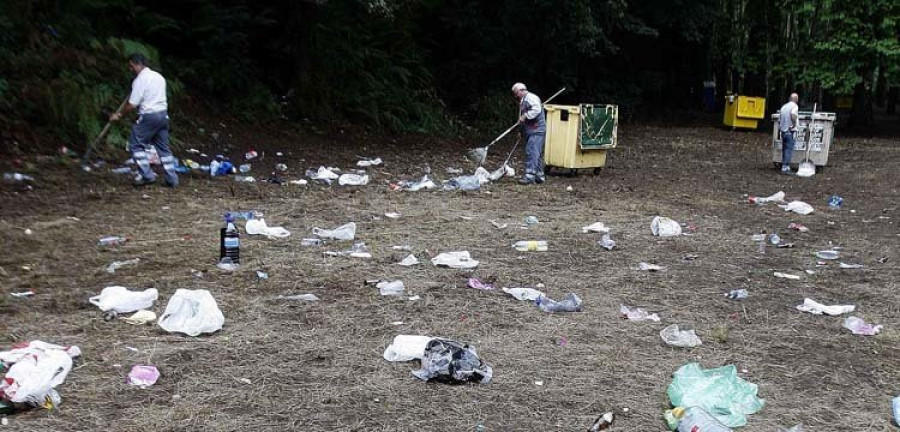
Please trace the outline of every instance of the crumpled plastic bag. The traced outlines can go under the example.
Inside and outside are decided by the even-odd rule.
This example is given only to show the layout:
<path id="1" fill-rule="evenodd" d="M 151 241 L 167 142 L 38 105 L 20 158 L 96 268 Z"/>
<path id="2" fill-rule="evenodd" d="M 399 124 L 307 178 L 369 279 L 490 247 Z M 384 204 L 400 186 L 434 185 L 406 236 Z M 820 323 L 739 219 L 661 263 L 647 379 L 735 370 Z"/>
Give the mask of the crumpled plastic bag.
<path id="1" fill-rule="evenodd" d="M 125 380 L 128 384 L 136 386 L 140 388 L 145 389 L 155 384 L 160 376 L 158 369 L 154 366 L 150 365 L 134 365 Z"/>
<path id="2" fill-rule="evenodd" d="M 698 337 L 693 329 L 684 330 L 680 329 L 676 323 L 665 328 L 660 332 L 660 336 L 667 345 L 685 348 L 690 348 L 702 345 L 702 340 Z"/>
<path id="3" fill-rule="evenodd" d="M 760 197 L 750 196 L 749 199 L 750 203 L 756 203 L 754 204 L 762 205 L 771 202 L 784 202 L 785 194 L 783 191 L 780 191 L 768 197 Z"/>
<path id="4" fill-rule="evenodd" d="M 14 348 L 9 351 L 0 352 L 0 362 L 9 367 L 3 380 L 0 380 L 0 390 L 3 399 L 16 403 L 24 403 L 34 406 L 42 406 L 49 409 L 58 405 L 62 400 L 54 388 L 64 382 L 73 365 L 73 358 L 81 355 L 81 350 L 76 346 L 64 347 L 39 341 L 31 341 L 27 345 Z"/>
<path id="5" fill-rule="evenodd" d="M 650 321 L 659 322 L 660 320 L 659 316 L 655 313 L 651 314 L 644 309 L 640 308 L 630 308 L 624 305 L 620 305 L 620 312 L 623 317 L 631 321 Z"/>
<path id="6" fill-rule="evenodd" d="M 284 238 L 292 235 L 289 231 L 282 227 L 268 227 L 264 219 L 261 218 L 257 219 L 251 219 L 246 222 L 245 229 L 248 235 L 263 235 L 270 239 L 275 238 Z"/>
<path id="7" fill-rule="evenodd" d="M 322 239 L 347 240 L 352 240 L 355 238 L 356 226 L 355 222 L 351 222 L 331 230 L 324 229 L 316 227 L 312 228 L 312 233 Z"/>
<path id="8" fill-rule="evenodd" d="M 147 289 L 143 291 L 131 291 L 124 287 L 120 286 L 111 286 L 103 289 L 99 295 L 90 298 L 89 302 L 99 307 L 103 312 L 112 311 L 118 313 L 127 313 L 149 308 L 153 306 L 158 297 L 158 290 L 154 288 Z"/>
<path id="9" fill-rule="evenodd" d="M 746 415 L 756 413 L 764 407 L 764 400 L 757 397 L 758 388 L 756 384 L 750 383 L 739 377 L 734 365 L 730 365 L 704 370 L 696 363 L 690 363 L 679 368 L 673 375 L 674 379 L 670 384 L 667 391 L 672 406 L 679 407 L 699 407 L 716 418 L 721 423 L 731 428 L 747 425 Z"/>
<path id="10" fill-rule="evenodd" d="M 408 182 L 410 181 L 401 182 L 400 185 L 402 189 L 415 192 L 424 189 L 433 189 L 437 186 L 435 184 L 432 180 L 430 180 L 426 174 L 420 181 L 416 182 Z"/>
<path id="11" fill-rule="evenodd" d="M 557 312 L 580 312 L 582 308 L 583 302 L 577 294 L 573 293 L 569 293 L 561 301 L 556 301 L 545 296 L 540 296 L 534 300 L 535 305 L 539 307 L 542 311 L 550 313 Z"/>
<path id="12" fill-rule="evenodd" d="M 534 301 L 539 298 L 545 296 L 544 292 L 531 288 L 505 288 L 505 287 L 501 290 L 519 300 L 524 301 Z"/>
<path id="13" fill-rule="evenodd" d="M 425 350 L 429 342 L 434 338 L 429 336 L 409 335 L 399 335 L 394 338 L 392 343 L 386 348 L 383 354 L 384 359 L 391 362 L 402 362 L 420 359 L 424 356 Z"/>
<path id="14" fill-rule="evenodd" d="M 496 181 L 503 177 L 504 175 L 510 177 L 515 177 L 516 173 L 515 169 L 514 169 L 507 164 L 504 164 L 503 166 L 494 171 L 490 173 L 489 177 L 488 177 L 490 181 Z"/>
<path id="15" fill-rule="evenodd" d="M 358 161 L 357 164 L 358 167 L 365 167 L 378 166 L 382 164 L 383 162 L 381 158 L 377 157 L 374 159 L 367 159 Z"/>
<path id="16" fill-rule="evenodd" d="M 126 318 L 125 317 L 124 321 L 129 324 L 134 325 L 142 325 L 151 323 L 157 319 L 157 315 L 153 311 L 145 310 L 141 310 Z"/>
<path id="17" fill-rule="evenodd" d="M 662 237 L 668 237 L 682 235 L 682 230 L 679 223 L 667 217 L 656 216 L 651 223 L 651 230 L 654 235 Z"/>
<path id="18" fill-rule="evenodd" d="M 403 281 L 398 280 L 393 281 L 384 281 L 378 282 L 376 286 L 379 290 L 381 295 L 384 296 L 402 295 L 405 289 Z"/>
<path id="19" fill-rule="evenodd" d="M 431 260 L 434 266 L 444 266 L 456 269 L 469 269 L 477 267 L 479 265 L 479 261 L 472 259 L 468 251 L 459 251 L 457 252 L 444 252 L 435 257 Z"/>
<path id="20" fill-rule="evenodd" d="M 835 305 L 827 306 L 809 298 L 805 298 L 803 304 L 796 306 L 796 309 L 816 315 L 820 315 L 824 314 L 832 316 L 840 315 L 846 313 L 852 312 L 856 309 L 854 305 Z"/>
<path id="21" fill-rule="evenodd" d="M 609 233 L 610 229 L 603 224 L 605 223 L 600 222 L 596 222 L 592 224 L 584 227 L 582 227 L 582 233 L 588 233 L 592 232 L 597 233 Z"/>
<path id="22" fill-rule="evenodd" d="M 342 186 L 350 185 L 353 186 L 360 186 L 365 185 L 369 183 L 369 175 L 349 174 L 344 174 L 339 177 L 338 184 Z"/>
<path id="23" fill-rule="evenodd" d="M 418 259 L 412 254 L 410 254 L 399 263 L 397 264 L 404 266 L 411 266 L 416 265 L 420 263 Z"/>
<path id="24" fill-rule="evenodd" d="M 411 372 L 415 376 L 425 381 L 434 380 L 440 382 L 455 384 L 470 382 L 489 384 L 492 378 L 492 368 L 481 360 L 474 347 L 446 339 L 435 338 L 427 343 L 422 360 L 421 369 Z"/>
<path id="25" fill-rule="evenodd" d="M 339 178 L 339 175 L 333 172 L 329 169 L 323 166 L 320 166 L 317 171 L 308 170 L 306 173 L 307 176 L 314 180 L 323 181 L 330 184 L 332 180 L 335 180 Z"/>
<path id="26" fill-rule="evenodd" d="M 846 318 L 844 322 L 843 327 L 849 330 L 854 334 L 872 336 L 877 335 L 883 329 L 883 325 L 874 325 L 866 323 L 863 319 L 853 316 Z"/>
<path id="27" fill-rule="evenodd" d="M 457 190 L 470 191 L 479 190 L 482 184 L 479 177 L 473 175 L 468 176 L 462 176 L 451 179 L 444 184 L 443 189 L 445 191 Z"/>
<path id="28" fill-rule="evenodd" d="M 178 289 L 169 301 L 163 314 L 158 322 L 159 326 L 168 332 L 184 333 L 190 336 L 196 336 L 202 333 L 213 333 L 221 329 L 224 323 L 224 317 L 211 293 L 207 290 L 196 290 Z"/>
<path id="29" fill-rule="evenodd" d="M 798 214 L 802 215 L 806 215 L 810 214 L 814 212 L 813 206 L 801 201 L 793 201 L 783 206 L 778 206 L 787 211 L 791 211 Z"/>

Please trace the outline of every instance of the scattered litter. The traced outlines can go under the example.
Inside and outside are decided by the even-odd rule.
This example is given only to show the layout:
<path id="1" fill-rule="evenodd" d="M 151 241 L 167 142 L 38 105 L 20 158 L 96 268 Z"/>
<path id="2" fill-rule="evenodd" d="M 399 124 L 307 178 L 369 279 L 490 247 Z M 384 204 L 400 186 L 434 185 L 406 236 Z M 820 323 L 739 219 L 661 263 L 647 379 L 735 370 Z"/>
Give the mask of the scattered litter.
<path id="1" fill-rule="evenodd" d="M 614 417 L 612 412 L 608 412 L 599 416 L 588 430 L 588 432 L 596 432 L 608 430 L 611 428 L 613 421 Z M 627 408 L 623 411 L 627 412 Z"/>
<path id="2" fill-rule="evenodd" d="M 275 169 L 280 172 L 286 172 L 288 168 L 286 164 L 282 163 L 278 163 L 277 165 L 276 163 Z"/>
<path id="3" fill-rule="evenodd" d="M 393 325 L 397 326 L 405 324 L 403 321 L 395 321 L 390 324 Z"/>
<path id="4" fill-rule="evenodd" d="M 850 264 L 842 262 L 839 263 L 839 268 L 844 269 L 859 269 L 865 267 L 861 264 Z"/>
<path id="5" fill-rule="evenodd" d="M 125 244 L 128 240 L 127 238 L 119 236 L 108 236 L 102 238 L 98 240 L 98 246 L 104 246 L 108 247 L 113 246 L 120 246 Z"/>
<path id="6" fill-rule="evenodd" d="M 232 258 L 228 257 L 223 257 L 216 266 L 218 268 L 226 272 L 232 272 L 237 271 L 238 265 L 233 262 Z"/>
<path id="7" fill-rule="evenodd" d="M 545 296 L 540 296 L 534 300 L 536 306 L 538 306 L 543 312 L 578 312 L 582 310 L 583 301 L 574 293 L 569 293 L 559 302 L 553 300 Z"/>
<path id="8" fill-rule="evenodd" d="M 519 241 L 512 245 L 512 247 L 519 251 L 529 252 L 538 251 L 548 251 L 548 245 L 547 241 L 539 241 L 531 240 L 529 241 Z"/>
<path id="9" fill-rule="evenodd" d="M 300 243 L 302 247 L 318 246 L 323 244 L 323 240 L 316 238 L 304 238 L 303 240 L 302 238 Z"/>
<path id="10" fill-rule="evenodd" d="M 636 308 L 632 309 L 624 305 L 620 306 L 620 312 L 623 317 L 631 321 L 650 321 L 659 322 L 660 320 L 659 316 L 656 313 L 650 314 L 645 310 L 641 308 Z"/>
<path id="11" fill-rule="evenodd" d="M 250 160 L 254 159 L 258 156 L 258 152 L 256 152 L 256 151 L 252 149 L 246 153 L 245 154 L 245 158 L 246 160 Z"/>
<path id="12" fill-rule="evenodd" d="M 840 258 L 840 252 L 836 250 L 822 250 L 824 251 L 819 251 L 815 253 L 816 257 L 820 259 L 827 260 L 835 260 Z"/>
<path id="13" fill-rule="evenodd" d="M 252 167 L 251 164 L 247 163 L 248 164 L 241 164 L 239 167 L 239 172 L 245 174 L 250 172 Z"/>
<path id="14" fill-rule="evenodd" d="M 292 295 L 280 295 L 275 298 L 279 300 L 298 301 L 306 301 L 313 302 L 321 300 L 313 294 L 309 293 L 310 294 Z"/>
<path id="15" fill-rule="evenodd" d="M 526 216 L 523 221 L 524 225 L 529 227 L 540 223 L 539 219 L 535 216 L 531 215 L 530 216 Z"/>
<path id="16" fill-rule="evenodd" d="M 139 264 L 140 259 L 138 258 L 128 260 L 124 261 L 114 261 L 107 266 L 106 273 L 113 274 L 119 269 L 126 266 Z"/>
<path id="17" fill-rule="evenodd" d="M 110 170 L 110 171 L 115 174 L 132 174 L 132 168 L 128 167 L 121 167 Z"/>
<path id="18" fill-rule="evenodd" d="M 849 330 L 854 334 L 859 335 L 873 336 L 879 334 L 884 326 L 880 325 L 874 325 L 868 324 L 861 318 L 851 316 L 846 318 L 844 322 L 843 327 Z"/>
<path id="19" fill-rule="evenodd" d="M 402 281 L 398 280 L 389 282 L 384 281 L 377 283 L 376 287 L 378 288 L 382 296 L 388 296 L 399 295 L 403 294 L 404 290 L 404 285 Z"/>
<path id="20" fill-rule="evenodd" d="M 788 226 L 789 229 L 795 230 L 799 232 L 809 232 L 809 228 L 799 223 L 791 222 Z"/>
<path id="21" fill-rule="evenodd" d="M 667 217 L 655 216 L 651 223 L 651 230 L 654 236 L 667 237 L 682 235 L 682 229 L 679 223 Z"/>
<path id="22" fill-rule="evenodd" d="M 420 181 L 416 182 L 405 181 L 398 184 L 399 188 L 403 189 L 403 190 L 415 192 L 424 189 L 428 190 L 436 187 L 435 183 L 431 180 L 430 180 L 426 174 Z"/>
<path id="23" fill-rule="evenodd" d="M 698 363 L 690 363 L 679 368 L 673 375 L 673 380 L 668 387 L 667 394 L 673 407 L 698 407 L 710 414 L 719 422 L 730 428 L 744 426 L 747 422 L 746 415 L 753 414 L 759 411 L 764 407 L 765 401 L 757 396 L 758 386 L 740 378 L 734 365 L 730 365 L 704 370 Z M 717 429 L 708 429 L 712 431 Z"/>
<path id="24" fill-rule="evenodd" d="M 792 280 L 800 280 L 800 276 L 798 275 L 789 274 L 781 272 L 774 272 L 773 276 L 780 278 Z"/>
<path id="25" fill-rule="evenodd" d="M 404 266 L 411 266 L 419 264 L 421 262 L 412 254 L 411 254 L 406 257 L 399 263 L 397 264 Z"/>
<path id="26" fill-rule="evenodd" d="M 470 288 L 482 290 L 493 290 L 496 288 L 491 284 L 485 284 L 480 280 L 476 278 L 469 278 L 467 284 L 468 287 Z"/>
<path id="27" fill-rule="evenodd" d="M 332 180 L 337 180 L 340 176 L 328 169 L 323 166 L 320 166 L 317 171 L 311 170 L 306 170 L 306 176 L 314 180 L 322 182 L 322 183 L 331 184 Z"/>
<path id="28" fill-rule="evenodd" d="M 809 298 L 805 298 L 803 304 L 796 306 L 796 309 L 800 311 L 810 313 L 816 315 L 821 315 L 823 314 L 831 316 L 837 316 L 846 313 L 852 312 L 856 309 L 854 305 L 835 305 L 827 306 Z"/>
<path id="29" fill-rule="evenodd" d="M 268 227 L 264 219 L 260 218 L 258 219 L 251 219 L 246 222 L 245 231 L 250 235 L 263 235 L 270 239 L 287 237 L 291 235 L 289 231 L 282 227 Z"/>
<path id="30" fill-rule="evenodd" d="M 32 182 L 35 180 L 34 177 L 25 174 L 17 173 L 3 173 L 3 179 L 8 182 Z"/>
<path id="31" fill-rule="evenodd" d="M 279 157 L 283 156 L 283 152 L 279 151 L 277 153 L 276 151 L 276 156 L 280 156 Z"/>
<path id="32" fill-rule="evenodd" d="M 403 362 L 418 359 L 422 360 L 427 346 L 434 338 L 428 336 L 408 335 L 397 335 L 389 346 L 385 350 L 382 357 L 389 362 Z"/>
<path id="33" fill-rule="evenodd" d="M 356 165 L 360 167 L 366 168 L 364 167 L 378 166 L 382 164 L 383 162 L 381 158 L 377 158 L 373 159 L 366 159 L 358 161 Z"/>
<path id="34" fill-rule="evenodd" d="M 805 272 L 810 275 L 813 275 L 817 273 L 815 270 L 807 269 L 806 268 Z"/>
<path id="35" fill-rule="evenodd" d="M 667 345 L 678 347 L 685 347 L 690 348 L 702 345 L 702 342 L 693 329 L 681 330 L 676 323 L 665 328 L 660 332 L 660 336 Z"/>
<path id="36" fill-rule="evenodd" d="M 640 262 L 637 268 L 638 270 L 643 271 L 663 271 L 667 269 L 667 267 L 660 266 L 655 264 L 652 264 L 644 262 Z"/>
<path id="37" fill-rule="evenodd" d="M 813 207 L 806 203 L 801 201 L 793 201 L 785 205 L 780 207 L 787 211 L 791 211 L 798 214 L 803 215 L 807 215 L 813 213 L 814 211 Z"/>
<path id="38" fill-rule="evenodd" d="M 502 288 L 502 291 L 510 295 L 519 300 L 524 301 L 534 301 L 541 297 L 545 296 L 545 294 L 538 290 L 530 288 Z"/>
<path id="39" fill-rule="evenodd" d="M 344 174 L 339 177 L 338 184 L 342 186 L 362 186 L 368 184 L 369 180 L 369 175 L 348 174 Z"/>
<path id="40" fill-rule="evenodd" d="M 566 189 L 566 191 L 570 192 L 574 191 L 573 187 L 571 186 L 567 186 Z"/>
<path id="41" fill-rule="evenodd" d="M 322 229 L 317 227 L 312 229 L 312 233 L 322 239 L 347 240 L 352 240 L 355 238 L 356 226 L 355 222 L 351 222 L 331 230 Z"/>
<path id="42" fill-rule="evenodd" d="M 384 216 L 390 219 L 398 219 L 402 216 L 400 213 L 394 212 L 388 212 L 384 213 Z"/>
<path id="43" fill-rule="evenodd" d="M 269 274 L 266 272 L 261 270 L 257 270 L 256 273 L 258 282 L 260 280 L 266 280 L 269 278 Z"/>
<path id="44" fill-rule="evenodd" d="M 598 242 L 599 245 L 605 249 L 609 250 L 613 250 L 614 246 L 615 248 L 616 243 L 615 241 L 611 239 L 610 235 L 608 233 L 604 233 L 601 238 Z"/>
<path id="45" fill-rule="evenodd" d="M 840 209 L 842 206 L 843 202 L 843 198 L 837 195 L 832 195 L 828 200 L 827 204 L 830 209 Z"/>
<path id="46" fill-rule="evenodd" d="M 420 370 L 411 372 L 416 377 L 426 381 L 433 380 L 448 383 L 458 383 L 473 382 L 485 384 L 490 383 L 492 376 L 492 368 L 481 360 L 474 347 L 451 340 L 438 338 L 430 340 L 425 348 Z"/>
<path id="47" fill-rule="evenodd" d="M 781 241 L 781 238 L 776 234 L 778 233 L 773 233 L 769 235 L 769 242 L 773 245 L 779 245 Z"/>
<path id="48" fill-rule="evenodd" d="M 469 269 L 477 267 L 479 265 L 479 261 L 472 259 L 468 251 L 459 251 L 455 252 L 444 252 L 431 259 L 434 266 L 443 266 L 456 269 Z"/>
<path id="49" fill-rule="evenodd" d="M 597 222 L 587 226 L 582 227 L 582 233 L 588 233 L 592 232 L 597 233 L 609 233 L 609 228 L 605 226 L 602 222 Z"/>
<path id="50" fill-rule="evenodd" d="M 740 300 L 748 298 L 749 294 L 748 290 L 744 289 L 736 289 L 738 290 L 733 290 L 725 294 L 727 298 L 735 300 Z"/>
<path id="51" fill-rule="evenodd" d="M 465 171 L 463 169 L 459 168 L 457 168 L 447 167 L 445 171 L 448 174 L 452 174 L 450 175 L 457 174 L 461 174 Z"/>
<path id="52" fill-rule="evenodd" d="M 291 185 L 295 185 L 304 186 L 308 184 L 308 181 L 304 179 L 299 179 L 301 180 L 293 180 L 289 182 Z"/>
<path id="53" fill-rule="evenodd" d="M 885 256 L 886 257 L 881 257 L 876 260 L 878 264 L 879 263 L 882 264 L 887 262 L 889 259 L 889 258 Z"/>
<path id="54" fill-rule="evenodd" d="M 149 365 L 134 365 L 128 375 L 126 381 L 127 383 L 138 387 L 144 389 L 149 387 L 156 383 L 160 375 L 159 371 L 155 366 Z"/>
<path id="55" fill-rule="evenodd" d="M 35 340 L 22 347 L 14 348 L 9 351 L 0 352 L 0 362 L 7 367 L 5 377 L 0 383 L 0 388 L 3 400 L 15 403 L 24 403 L 32 406 L 53 409 L 61 403 L 61 397 L 54 388 L 64 382 L 73 365 L 73 358 L 81 355 L 81 350 L 76 346 L 64 347 Z"/>
<path id="56" fill-rule="evenodd" d="M 481 178 L 475 175 L 463 176 L 453 178 L 445 182 L 442 189 L 445 191 L 459 190 L 466 191 L 470 191 L 479 190 L 482 184 Z"/>
<path id="57" fill-rule="evenodd" d="M 497 222 L 494 220 L 489 220 L 489 221 L 495 228 L 500 229 L 504 229 L 508 227 L 508 224 L 505 223 L 501 224 Z"/>
<path id="58" fill-rule="evenodd" d="M 112 311 L 116 313 L 125 313 L 132 312 L 151 307 L 158 297 L 158 291 L 154 288 L 147 289 L 143 291 L 131 291 L 124 287 L 120 286 L 111 286 L 103 289 L 99 295 L 90 298 L 89 302 L 100 308 L 102 312 Z"/>
<path id="59" fill-rule="evenodd" d="M 408 297 L 408 301 L 417 301 L 421 299 L 419 295 L 416 295 Z"/>
<path id="60" fill-rule="evenodd" d="M 29 236 L 33 234 L 33 231 L 30 229 L 26 228 L 24 231 L 24 234 Z"/>
<path id="61" fill-rule="evenodd" d="M 367 259 L 372 257 L 372 256 L 364 242 L 360 242 L 355 244 L 348 250 L 339 252 L 327 251 L 323 253 L 327 256 L 346 256 L 354 258 L 362 258 Z"/>
<path id="62" fill-rule="evenodd" d="M 13 297 L 20 298 L 26 298 L 31 297 L 35 295 L 35 291 L 30 290 L 29 291 L 21 292 L 10 293 Z"/>
<path id="63" fill-rule="evenodd" d="M 224 317 L 211 293 L 207 290 L 197 290 L 177 289 L 167 305 L 165 311 L 158 322 L 160 327 L 170 333 L 174 332 L 183 333 L 193 337 L 203 333 L 213 333 L 221 329 L 224 323 Z"/>
<path id="64" fill-rule="evenodd" d="M 141 310 L 128 317 L 123 319 L 125 322 L 132 325 L 141 325 L 148 324 L 153 322 L 157 319 L 157 315 L 153 311 L 147 310 Z"/>
<path id="65" fill-rule="evenodd" d="M 780 191 L 768 197 L 761 197 L 749 196 L 748 200 L 751 203 L 760 205 L 765 204 L 771 202 L 784 202 L 785 193 L 782 191 Z"/>

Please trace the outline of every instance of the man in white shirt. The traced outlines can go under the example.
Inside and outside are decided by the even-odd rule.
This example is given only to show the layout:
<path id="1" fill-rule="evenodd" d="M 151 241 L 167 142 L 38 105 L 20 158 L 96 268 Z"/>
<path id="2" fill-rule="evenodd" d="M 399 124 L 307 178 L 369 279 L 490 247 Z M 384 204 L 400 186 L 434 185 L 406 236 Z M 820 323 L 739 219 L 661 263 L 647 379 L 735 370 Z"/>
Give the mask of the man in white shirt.
<path id="1" fill-rule="evenodd" d="M 142 186 L 154 183 L 158 177 L 151 169 L 146 150 L 152 145 L 156 148 L 165 173 L 166 186 L 176 187 L 179 181 L 176 171 L 176 161 L 169 146 L 169 142 L 166 88 L 166 82 L 163 76 L 149 68 L 147 58 L 141 54 L 131 54 L 127 63 L 136 76 L 132 84 L 132 91 L 122 113 L 115 113 L 110 116 L 110 121 L 117 121 L 125 114 L 137 110 L 139 115 L 134 125 L 128 142 L 133 159 L 138 169 L 138 173 L 134 181 L 134 186 Z"/>
<path id="2" fill-rule="evenodd" d="M 797 104 L 799 97 L 797 93 L 792 93 L 788 102 L 783 105 L 779 112 L 779 131 L 781 136 L 782 148 L 782 173 L 788 175 L 793 175 L 790 165 L 795 144 L 795 134 L 798 123 L 798 115 L 799 109 Z"/>
<path id="3" fill-rule="evenodd" d="M 525 175 L 519 179 L 519 184 L 540 184 L 545 182 L 544 168 L 542 159 L 546 130 L 545 114 L 539 97 L 532 93 L 528 92 L 525 85 L 521 83 L 515 83 L 512 88 L 512 92 L 519 101 L 520 110 L 518 122 L 520 126 L 520 132 L 525 139 L 525 152 L 526 156 L 525 167 Z"/>

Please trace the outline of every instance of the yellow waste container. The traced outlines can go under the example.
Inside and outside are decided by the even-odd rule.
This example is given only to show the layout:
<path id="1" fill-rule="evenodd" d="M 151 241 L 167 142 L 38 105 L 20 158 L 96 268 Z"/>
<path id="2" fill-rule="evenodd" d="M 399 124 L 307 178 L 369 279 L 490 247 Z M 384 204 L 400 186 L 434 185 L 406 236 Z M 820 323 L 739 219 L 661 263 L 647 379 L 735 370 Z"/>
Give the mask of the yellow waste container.
<path id="1" fill-rule="evenodd" d="M 618 106 L 612 105 L 581 104 L 573 106 L 544 104 L 547 128 L 543 160 L 548 173 L 553 167 L 572 170 L 593 168 L 596 175 L 605 164 L 608 150 L 617 146 Z"/>
<path id="2" fill-rule="evenodd" d="M 738 128 L 757 129 L 758 121 L 765 118 L 765 98 L 735 95 L 727 95 L 725 101 L 724 124 L 733 128 Z"/>

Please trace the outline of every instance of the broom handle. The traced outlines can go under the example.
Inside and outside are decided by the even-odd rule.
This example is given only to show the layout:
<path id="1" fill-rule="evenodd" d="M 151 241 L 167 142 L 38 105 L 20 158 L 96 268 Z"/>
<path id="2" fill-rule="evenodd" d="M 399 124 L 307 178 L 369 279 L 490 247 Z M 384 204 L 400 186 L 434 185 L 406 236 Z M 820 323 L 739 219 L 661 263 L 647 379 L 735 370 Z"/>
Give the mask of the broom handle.
<path id="1" fill-rule="evenodd" d="M 817 104 L 818 103 L 814 103 L 814 107 L 811 116 L 807 129 L 808 137 L 807 142 L 806 159 L 807 163 L 809 161 L 809 157 L 811 146 L 813 129 L 812 127 L 814 123 L 814 117 L 816 112 Z"/>
<path id="2" fill-rule="evenodd" d="M 517 121 L 517 123 L 513 125 L 505 131 L 488 145 L 484 148 L 488 148 L 503 138 L 512 131 L 519 125 Z M 542 105 L 548 103 L 557 96 L 565 91 L 567 87 L 563 87 L 545 101 L 544 101 Z"/>
<path id="3" fill-rule="evenodd" d="M 107 122 L 98 135 L 89 145 L 84 157 L 83 164 L 88 164 L 90 155 L 93 149 L 99 142 L 108 132 L 111 127 L 112 122 L 108 120 Z M 120 113 L 128 102 L 127 97 L 120 105 L 114 113 Z"/>

